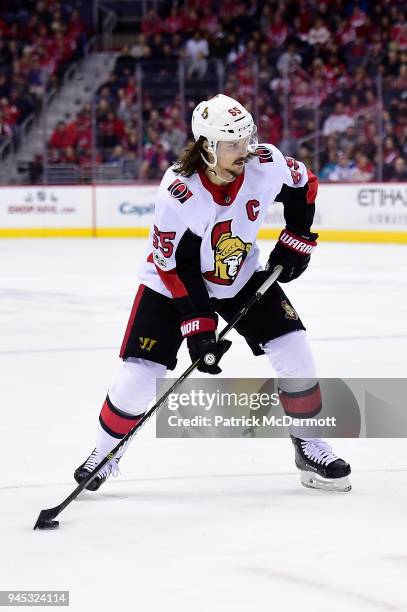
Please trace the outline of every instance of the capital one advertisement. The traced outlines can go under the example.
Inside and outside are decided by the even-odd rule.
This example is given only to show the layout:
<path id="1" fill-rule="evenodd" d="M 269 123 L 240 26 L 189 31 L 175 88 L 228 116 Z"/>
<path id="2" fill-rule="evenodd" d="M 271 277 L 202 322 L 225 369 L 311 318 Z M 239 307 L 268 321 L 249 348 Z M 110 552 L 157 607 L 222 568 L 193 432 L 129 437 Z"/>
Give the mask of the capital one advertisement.
<path id="1" fill-rule="evenodd" d="M 400 183 L 373 183 L 371 184 L 323 184 L 319 186 L 317 204 L 314 219 L 314 228 L 322 230 L 338 230 L 379 232 L 384 231 L 407 232 L 407 185 Z M 144 186 L 97 186 L 95 195 L 96 203 L 96 222 L 98 230 L 120 228 L 149 228 L 154 218 L 155 201 L 158 185 Z M 280 229 L 285 226 L 284 209 L 281 203 L 274 202 L 270 204 L 263 227 L 267 229 Z"/>
<path id="2" fill-rule="evenodd" d="M 21 237 L 43 229 L 48 231 L 47 235 L 70 235 L 74 232 L 86 236 L 145 236 L 153 221 L 158 184 L 142 185 L 48 186 L 0 187 L 0 236 L 13 236 L 13 230 Z M 407 239 L 407 183 L 380 183 L 354 184 L 321 184 L 319 189 L 313 227 L 322 232 L 322 239 L 324 230 L 338 232 L 333 236 L 325 235 L 327 239 L 346 240 L 351 236 L 347 232 L 368 236 L 373 241 L 381 236 L 391 241 L 392 235 Z M 268 237 L 267 230 L 278 230 L 285 226 L 284 209 L 281 203 L 270 203 L 263 227 L 260 237 Z"/>
<path id="3" fill-rule="evenodd" d="M 126 228 L 130 230 L 133 228 L 149 228 L 154 218 L 155 200 L 158 189 L 158 183 L 157 185 L 135 186 L 137 185 L 125 186 L 95 186 L 96 212 L 96 218 L 97 230 L 104 230 L 112 228 Z"/>

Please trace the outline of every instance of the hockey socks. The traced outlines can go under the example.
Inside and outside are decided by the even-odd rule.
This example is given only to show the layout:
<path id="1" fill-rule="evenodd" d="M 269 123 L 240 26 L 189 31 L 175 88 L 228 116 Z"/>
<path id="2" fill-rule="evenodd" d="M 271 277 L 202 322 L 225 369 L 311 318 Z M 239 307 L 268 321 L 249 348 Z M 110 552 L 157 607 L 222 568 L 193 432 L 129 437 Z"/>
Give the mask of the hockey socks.
<path id="1" fill-rule="evenodd" d="M 142 416 L 142 414 L 136 416 L 127 413 L 114 406 L 109 397 L 108 394 L 101 410 L 99 418 L 99 422 L 103 430 L 111 437 L 117 440 L 122 438 L 138 423 Z"/>

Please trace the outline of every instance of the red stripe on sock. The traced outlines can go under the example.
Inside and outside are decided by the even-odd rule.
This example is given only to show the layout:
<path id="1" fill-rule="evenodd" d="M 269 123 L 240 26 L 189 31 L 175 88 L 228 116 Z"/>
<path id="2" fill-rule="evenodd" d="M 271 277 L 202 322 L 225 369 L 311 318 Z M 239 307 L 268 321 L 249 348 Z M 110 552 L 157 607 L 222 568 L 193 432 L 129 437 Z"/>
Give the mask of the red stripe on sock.
<path id="1" fill-rule="evenodd" d="M 298 394 L 295 393 L 291 394 L 280 390 L 279 394 L 280 400 L 285 412 L 289 416 L 300 418 L 310 418 L 318 414 L 322 406 L 322 401 L 319 383 L 317 385 L 308 390 Z"/>
<path id="2" fill-rule="evenodd" d="M 126 418 L 122 417 L 113 411 L 105 399 L 100 415 L 100 417 L 104 424 L 113 432 L 121 435 L 125 435 L 138 423 L 142 416 L 143 415 L 139 415 L 133 418 Z"/>

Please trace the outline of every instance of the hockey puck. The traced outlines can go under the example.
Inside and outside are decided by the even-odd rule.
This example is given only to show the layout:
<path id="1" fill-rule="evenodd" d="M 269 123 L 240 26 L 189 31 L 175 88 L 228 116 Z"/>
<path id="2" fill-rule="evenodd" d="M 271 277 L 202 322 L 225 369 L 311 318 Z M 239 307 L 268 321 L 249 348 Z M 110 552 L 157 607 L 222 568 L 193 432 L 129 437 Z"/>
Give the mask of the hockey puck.
<path id="1" fill-rule="evenodd" d="M 39 529 L 46 530 L 57 529 L 59 526 L 59 521 L 47 519 L 38 520 L 35 526 L 34 529 Z"/>

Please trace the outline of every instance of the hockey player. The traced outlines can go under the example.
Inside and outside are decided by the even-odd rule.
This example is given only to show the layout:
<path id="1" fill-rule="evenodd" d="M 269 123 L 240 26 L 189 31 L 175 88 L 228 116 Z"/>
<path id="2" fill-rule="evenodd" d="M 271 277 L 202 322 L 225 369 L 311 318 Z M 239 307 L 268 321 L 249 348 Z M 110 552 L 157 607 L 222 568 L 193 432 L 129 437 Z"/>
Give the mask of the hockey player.
<path id="1" fill-rule="evenodd" d="M 150 233 L 147 254 L 140 273 L 140 285 L 135 298 L 120 352 L 123 364 L 117 379 L 109 391 L 100 413 L 96 447 L 88 458 L 75 472 L 76 481 L 81 482 L 138 421 L 155 395 L 157 379 L 165 377 L 167 371 L 175 368 L 180 345 L 185 338 L 193 362 L 201 358 L 199 371 L 211 374 L 220 374 L 219 361 L 232 344 L 227 340 L 217 341 L 217 313 L 228 322 L 260 285 L 268 274 L 260 265 L 256 237 L 271 201 L 283 202 L 286 225 L 269 257 L 266 269 L 272 271 L 277 264 L 284 266 L 278 282 L 286 283 L 298 278 L 308 266 L 318 235 L 311 231 L 317 191 L 317 179 L 302 163 L 283 155 L 275 146 L 268 144 L 257 145 L 256 128 L 249 112 L 236 100 L 220 94 L 197 105 L 192 115 L 192 130 L 195 141 L 165 174 L 158 190 L 154 223 Z M 302 322 L 279 284 L 275 282 L 260 301 L 252 307 L 236 327 L 255 355 L 266 354 L 279 379 L 281 402 L 288 416 L 314 417 L 321 410 L 321 397 L 313 359 Z M 341 491 L 351 490 L 349 480 L 350 466 L 335 454 L 324 440 L 290 435 L 295 448 L 295 460 L 305 486 Z M 108 463 L 87 488 L 96 491 L 111 473 L 116 474 L 119 456 Z"/>

